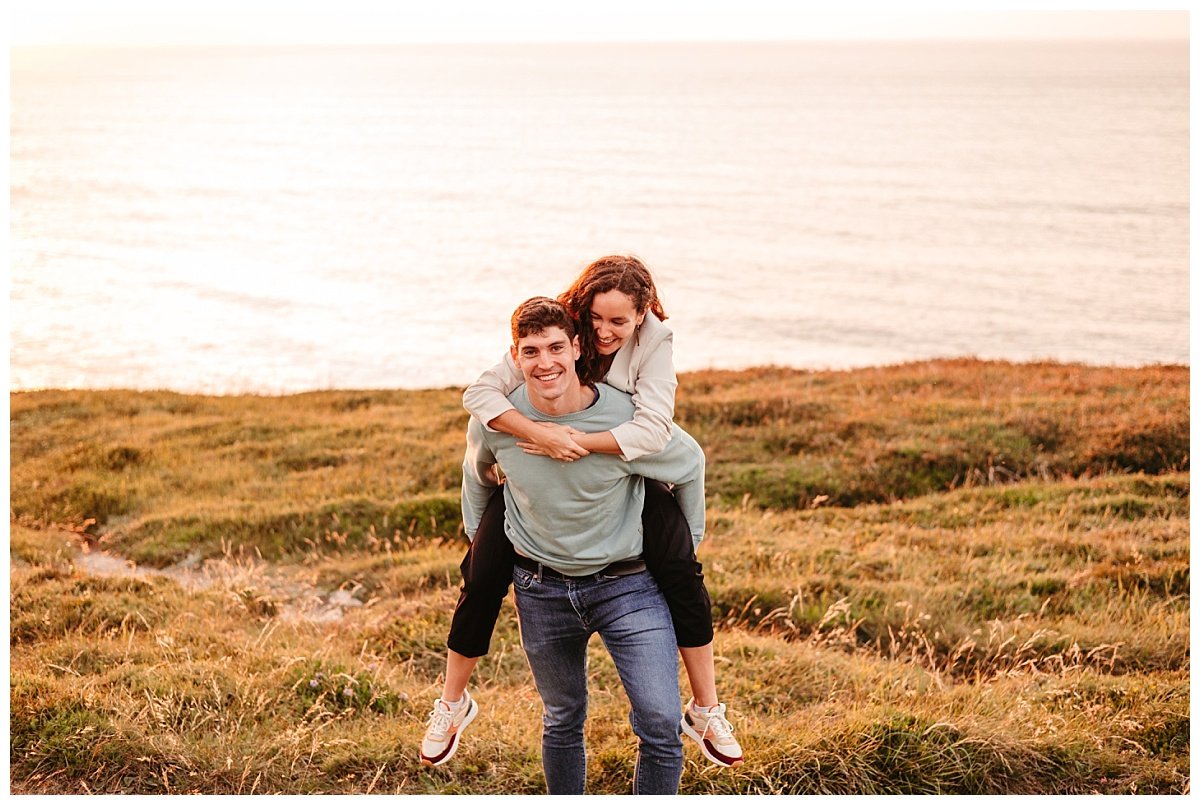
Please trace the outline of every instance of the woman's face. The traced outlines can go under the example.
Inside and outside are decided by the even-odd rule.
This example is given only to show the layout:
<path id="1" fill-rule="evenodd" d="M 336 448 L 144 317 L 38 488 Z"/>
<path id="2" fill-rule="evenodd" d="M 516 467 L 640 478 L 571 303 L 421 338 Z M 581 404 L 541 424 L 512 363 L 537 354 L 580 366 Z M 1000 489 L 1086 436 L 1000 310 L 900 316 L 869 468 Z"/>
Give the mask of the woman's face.
<path id="1" fill-rule="evenodd" d="M 633 299 L 616 289 L 594 295 L 591 310 L 591 321 L 595 334 L 595 341 L 599 354 L 606 356 L 614 354 L 633 336 L 637 326 L 641 324 L 645 316 L 645 312 L 640 313 L 636 310 Z"/>

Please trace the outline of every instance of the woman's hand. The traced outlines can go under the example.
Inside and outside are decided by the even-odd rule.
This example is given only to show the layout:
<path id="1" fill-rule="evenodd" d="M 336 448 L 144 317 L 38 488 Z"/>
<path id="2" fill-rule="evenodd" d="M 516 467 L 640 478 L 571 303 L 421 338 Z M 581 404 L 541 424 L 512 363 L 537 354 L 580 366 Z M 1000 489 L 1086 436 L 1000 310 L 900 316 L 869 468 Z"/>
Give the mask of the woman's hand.
<path id="1" fill-rule="evenodd" d="M 561 461 L 572 461 L 589 455 L 589 451 L 577 444 L 571 436 L 581 432 L 563 425 L 547 422 L 536 422 L 536 433 L 532 438 L 516 442 L 527 454 L 547 456 Z"/>

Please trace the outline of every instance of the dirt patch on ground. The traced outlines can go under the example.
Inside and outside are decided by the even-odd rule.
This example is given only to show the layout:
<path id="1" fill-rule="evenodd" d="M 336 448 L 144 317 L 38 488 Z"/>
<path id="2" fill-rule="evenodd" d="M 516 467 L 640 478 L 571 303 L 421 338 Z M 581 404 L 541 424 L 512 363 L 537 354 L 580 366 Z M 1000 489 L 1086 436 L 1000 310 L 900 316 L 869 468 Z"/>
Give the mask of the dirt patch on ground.
<path id="1" fill-rule="evenodd" d="M 72 561 L 78 570 L 92 576 L 145 578 L 156 577 L 168 578 L 189 590 L 218 589 L 241 595 L 249 591 L 259 598 L 268 598 L 275 603 L 275 617 L 287 622 L 334 623 L 343 619 L 347 611 L 363 607 L 365 603 L 356 597 L 353 589 L 322 590 L 301 578 L 300 573 L 253 558 L 227 556 L 215 559 L 201 559 L 197 554 L 165 569 L 141 566 L 129 560 L 102 550 L 96 542 L 80 540 L 74 532 L 63 532 L 77 549 Z"/>

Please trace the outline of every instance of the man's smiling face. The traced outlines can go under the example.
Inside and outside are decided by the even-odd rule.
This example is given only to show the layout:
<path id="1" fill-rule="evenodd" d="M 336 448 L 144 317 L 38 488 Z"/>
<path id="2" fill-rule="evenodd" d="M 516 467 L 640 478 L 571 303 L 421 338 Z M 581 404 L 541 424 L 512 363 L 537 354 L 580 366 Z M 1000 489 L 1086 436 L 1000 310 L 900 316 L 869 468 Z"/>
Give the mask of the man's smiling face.
<path id="1" fill-rule="evenodd" d="M 579 338 L 571 338 L 561 327 L 551 326 L 539 332 L 521 337 L 517 345 L 512 348 L 512 358 L 523 375 L 531 401 L 540 408 L 559 399 L 569 390 L 577 386 L 575 362 L 580 356 Z"/>

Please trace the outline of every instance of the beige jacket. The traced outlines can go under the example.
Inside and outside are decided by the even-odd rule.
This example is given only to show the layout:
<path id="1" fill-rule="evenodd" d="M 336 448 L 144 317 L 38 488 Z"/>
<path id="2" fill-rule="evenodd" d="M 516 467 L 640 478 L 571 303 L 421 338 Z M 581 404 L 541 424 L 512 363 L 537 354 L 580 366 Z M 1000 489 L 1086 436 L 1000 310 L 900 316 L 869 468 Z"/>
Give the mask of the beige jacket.
<path id="1" fill-rule="evenodd" d="M 604 382 L 613 387 L 630 394 L 635 408 L 633 419 L 613 428 L 611 432 L 622 452 L 621 458 L 631 461 L 660 452 L 671 438 L 677 380 L 673 364 L 673 332 L 652 312 L 648 312 L 634 337 L 627 341 L 616 354 Z M 485 425 L 514 407 L 506 397 L 525 381 L 508 352 L 502 361 L 485 372 L 464 391 L 463 402 L 465 409 Z"/>

